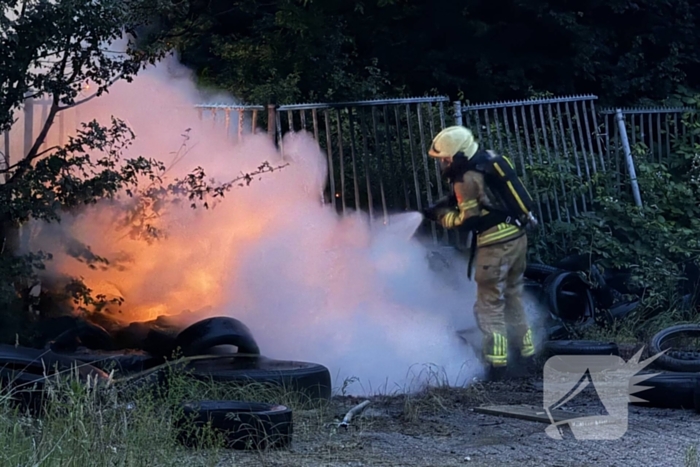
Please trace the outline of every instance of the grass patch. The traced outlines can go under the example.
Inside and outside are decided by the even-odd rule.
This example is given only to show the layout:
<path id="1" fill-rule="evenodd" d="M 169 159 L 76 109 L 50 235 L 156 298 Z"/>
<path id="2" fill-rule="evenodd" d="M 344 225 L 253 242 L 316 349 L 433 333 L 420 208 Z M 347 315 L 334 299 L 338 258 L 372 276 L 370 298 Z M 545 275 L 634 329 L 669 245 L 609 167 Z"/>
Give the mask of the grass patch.
<path id="1" fill-rule="evenodd" d="M 34 391 L 34 396 L 42 395 L 44 403 L 40 413 L 32 416 L 14 402 L 32 388 L 3 388 L 0 393 L 0 465 L 6 466 L 69 467 L 105 466 L 213 466 L 240 457 L 244 464 L 263 465 L 258 458 L 264 453 L 225 450 L 223 437 L 207 426 L 196 430 L 197 448 L 185 448 L 178 441 L 177 420 L 183 417 L 182 402 L 205 400 L 231 400 L 265 402 L 286 405 L 294 411 L 294 440 L 317 436 L 331 415 L 328 402 L 310 401 L 301 394 L 278 387 L 267 386 L 257 383 L 237 385 L 198 380 L 171 367 L 163 384 L 138 384 L 139 380 L 114 380 L 107 384 L 80 383 L 72 373 L 48 377 L 43 387 Z M 186 423 L 184 429 L 195 430 Z"/>
<path id="2" fill-rule="evenodd" d="M 611 324 L 600 326 L 594 326 L 581 332 L 581 339 L 615 342 L 619 344 L 641 344 L 648 345 L 649 340 L 658 332 L 668 327 L 681 324 L 700 324 L 700 314 L 690 313 L 686 310 L 674 308 L 664 311 L 650 318 L 645 318 L 643 304 L 640 313 L 635 312 L 628 316 Z"/>

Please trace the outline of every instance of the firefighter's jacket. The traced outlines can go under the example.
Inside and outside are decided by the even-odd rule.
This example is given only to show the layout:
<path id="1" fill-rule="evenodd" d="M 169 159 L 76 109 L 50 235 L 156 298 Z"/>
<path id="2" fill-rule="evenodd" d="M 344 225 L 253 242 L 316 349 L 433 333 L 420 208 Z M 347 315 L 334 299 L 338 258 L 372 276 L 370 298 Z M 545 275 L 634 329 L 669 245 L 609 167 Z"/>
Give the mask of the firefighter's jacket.
<path id="1" fill-rule="evenodd" d="M 476 230 L 478 234 L 476 239 L 477 247 L 481 247 L 505 242 L 519 237 L 525 234 L 525 230 L 515 225 L 503 222 L 483 230 L 484 221 L 488 222 L 489 209 L 504 211 L 506 206 L 500 206 L 499 200 L 486 185 L 483 173 L 475 171 L 466 171 L 460 180 L 454 180 L 453 188 L 458 207 L 447 212 L 440 220 L 443 227 L 450 229 L 462 226 L 469 226 L 470 230 Z"/>

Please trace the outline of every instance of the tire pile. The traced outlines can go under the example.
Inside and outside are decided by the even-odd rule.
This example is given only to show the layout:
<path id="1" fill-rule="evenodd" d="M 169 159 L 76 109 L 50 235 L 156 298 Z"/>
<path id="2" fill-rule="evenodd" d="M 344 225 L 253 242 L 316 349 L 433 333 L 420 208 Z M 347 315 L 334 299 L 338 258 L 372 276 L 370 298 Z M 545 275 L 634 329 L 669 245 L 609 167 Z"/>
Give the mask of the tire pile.
<path id="1" fill-rule="evenodd" d="M 525 274 L 525 291 L 549 312 L 547 335 L 550 340 L 564 339 L 576 336 L 594 326 L 607 324 L 623 319 L 637 308 L 639 302 L 638 291 L 631 288 L 629 284 L 631 277 L 630 271 L 619 271 L 607 270 L 603 272 L 585 255 L 572 255 L 554 265 L 532 263 L 528 264 Z"/>
<path id="2" fill-rule="evenodd" d="M 642 370 L 638 375 L 654 375 L 639 384 L 645 389 L 634 394 L 634 397 L 644 400 L 631 402 L 635 405 L 661 408 L 684 409 L 693 409 L 700 414 L 700 348 L 693 344 L 688 349 L 678 345 L 669 345 L 675 340 L 684 337 L 695 339 L 700 338 L 700 325 L 692 324 L 682 324 L 669 327 L 658 332 L 650 340 L 640 360 L 652 358 L 652 362 L 647 369 Z M 620 350 L 617 344 L 610 342 L 575 340 L 554 340 L 545 342 L 542 355 L 545 359 L 556 356 L 575 355 L 611 355 L 620 356 Z"/>
<path id="3" fill-rule="evenodd" d="M 0 384 L 18 389 L 19 402 L 34 414 L 41 414 L 46 378 L 77 369 L 77 377 L 84 382 L 106 382 L 112 369 L 117 370 L 122 380 L 131 380 L 160 385 L 166 384 L 167 369 L 179 368 L 189 377 L 229 384 L 263 383 L 301 394 L 310 401 L 330 399 L 332 386 L 329 369 L 316 363 L 276 360 L 263 356 L 249 329 L 241 321 L 228 317 L 212 317 L 197 321 L 181 330 L 167 324 L 167 318 L 108 329 L 92 322 L 60 318 L 46 326 L 57 335 L 47 340 L 44 349 L 0 345 Z M 292 410 L 284 405 L 258 402 L 227 400 L 201 400 L 181 404 L 185 418 L 175 423 L 181 430 L 179 440 L 188 447 L 195 443 L 192 433 L 184 431 L 184 420 L 194 424 L 195 430 L 208 423 L 223 434 L 230 449 L 284 448 L 290 445 L 293 431 Z M 177 350 L 183 356 L 170 363 L 166 360 Z"/>
<path id="4" fill-rule="evenodd" d="M 553 265 L 529 263 L 525 273 L 525 291 L 549 311 L 547 335 L 552 340 L 572 338 L 597 325 L 606 325 L 624 319 L 637 309 L 645 290 L 632 284 L 632 274 L 630 270 L 600 269 L 588 254 L 575 254 L 565 258 Z M 685 266 L 685 280 L 681 281 L 677 293 L 682 297 L 681 306 L 687 309 L 698 309 L 700 296 L 696 292 L 700 284 L 700 268 L 692 262 Z"/>
<path id="5" fill-rule="evenodd" d="M 601 272 L 588 255 L 572 255 L 553 265 L 532 263 L 527 266 L 525 286 L 526 292 L 547 309 L 549 314 L 547 337 L 541 357 L 545 360 L 550 357 L 560 355 L 621 355 L 618 345 L 611 342 L 572 340 L 593 326 L 609 324 L 625 318 L 637 308 L 643 291 L 630 287 L 631 272 L 622 270 L 608 270 Z M 648 343 L 643 359 L 661 354 L 639 375 L 651 374 L 655 375 L 639 384 L 647 389 L 633 395 L 645 402 L 631 402 L 636 405 L 664 408 L 693 409 L 700 413 L 700 347 L 692 345 L 685 349 L 682 345 L 669 345 L 682 336 L 700 339 L 700 325 L 690 324 L 681 324 L 664 329 L 653 336 Z M 700 281 L 700 272 L 694 264 L 686 268 L 686 280 L 680 291 L 683 306 L 691 309 L 698 307 L 696 289 Z"/>

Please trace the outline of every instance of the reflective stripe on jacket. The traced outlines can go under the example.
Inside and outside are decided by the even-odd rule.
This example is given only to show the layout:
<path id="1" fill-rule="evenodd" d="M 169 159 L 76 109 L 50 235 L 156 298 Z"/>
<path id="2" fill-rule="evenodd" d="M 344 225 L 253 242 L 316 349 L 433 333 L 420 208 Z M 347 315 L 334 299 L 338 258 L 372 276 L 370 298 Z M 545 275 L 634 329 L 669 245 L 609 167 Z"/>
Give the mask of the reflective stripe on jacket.
<path id="1" fill-rule="evenodd" d="M 484 174 L 474 171 L 467 171 L 461 181 L 454 181 L 454 191 L 458 205 L 457 209 L 450 211 L 442 218 L 441 223 L 447 229 L 458 227 L 476 218 L 486 216 L 489 212 L 487 207 L 494 209 L 505 209 L 500 206 L 495 206 L 495 200 L 489 195 L 489 191 L 485 186 Z M 479 234 L 477 238 L 477 247 L 485 246 L 504 242 L 516 238 L 525 233 L 523 229 L 509 223 L 501 223 Z"/>

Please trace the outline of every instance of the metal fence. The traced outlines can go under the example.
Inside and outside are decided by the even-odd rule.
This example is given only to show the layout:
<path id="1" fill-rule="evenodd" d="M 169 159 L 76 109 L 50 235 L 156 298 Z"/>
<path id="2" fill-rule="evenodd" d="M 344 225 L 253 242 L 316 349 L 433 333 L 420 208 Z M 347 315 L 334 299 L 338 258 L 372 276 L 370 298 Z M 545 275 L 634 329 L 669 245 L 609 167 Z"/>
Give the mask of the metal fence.
<path id="1" fill-rule="evenodd" d="M 438 164 L 427 157 L 427 150 L 435 134 L 447 125 L 462 124 L 473 129 L 482 144 L 508 155 L 537 201 L 537 215 L 546 223 L 553 220 L 568 222 L 576 216 L 591 209 L 596 187 L 614 180 L 610 189 L 617 191 L 634 190 L 634 161 L 665 162 L 679 142 L 700 142 L 700 137 L 690 124 L 689 115 L 697 115 L 691 108 L 596 109 L 597 96 L 584 95 L 515 101 L 462 105 L 443 96 L 334 103 L 318 103 L 277 106 L 209 104 L 197 105 L 200 117 L 223 129 L 235 142 L 248 133 L 265 130 L 284 152 L 283 137 L 288 131 L 310 131 L 326 155 L 328 163 L 328 183 L 322 199 L 343 215 L 351 210 L 366 210 L 373 219 L 386 222 L 391 213 L 421 209 L 447 194 L 448 187 L 441 178 Z M 24 124 L 4 135 L 3 156 L 9 157 L 11 142 L 15 157 L 30 146 L 47 110 L 43 101 L 28 101 L 23 113 Z M 51 145 L 62 143 L 80 122 L 80 109 L 76 108 L 72 114 L 61 112 Z M 427 222 L 424 232 L 453 244 L 460 237 Z"/>
<path id="2" fill-rule="evenodd" d="M 606 169 L 601 141 L 597 133 L 598 124 L 595 106 L 596 96 L 587 95 L 470 105 L 462 107 L 463 124 L 473 129 L 480 141 L 503 154 L 510 156 L 525 184 L 529 187 L 537 201 L 537 215 L 545 222 L 554 220 L 569 221 L 574 216 L 589 209 L 594 196 L 593 183 L 597 173 Z"/>
<path id="3" fill-rule="evenodd" d="M 307 104 L 279 106 L 276 113 L 276 126 L 277 140 L 281 142 L 287 132 L 305 130 L 312 133 L 327 157 L 329 174 L 327 188 L 323 196 L 325 202 L 333 204 L 338 213 L 344 214 L 349 210 L 366 210 L 371 218 L 387 222 L 391 213 L 422 209 L 446 194 L 447 187 L 441 179 L 437 162 L 428 159 L 427 149 L 435 135 L 448 124 L 453 124 L 454 116 L 446 114 L 451 110 L 448 97 L 424 97 L 325 104 Z M 438 232 L 433 224 L 429 229 L 434 238 Z M 445 240 L 449 237 L 448 232 L 440 229 Z"/>
<path id="4" fill-rule="evenodd" d="M 656 163 L 667 163 L 676 146 L 680 144 L 700 144 L 700 135 L 689 129 L 696 118 L 696 109 L 682 107 L 672 108 L 655 107 L 657 108 L 642 108 L 604 109 L 600 110 L 601 118 L 604 123 L 604 130 L 602 136 L 611 170 L 615 175 L 615 188 L 618 193 L 627 188 L 627 181 L 631 176 L 624 149 L 623 141 L 625 137 L 629 143 L 632 160 Z M 620 132 L 619 124 L 615 123 L 616 115 L 624 117 L 625 129 L 624 135 Z"/>
<path id="5" fill-rule="evenodd" d="M 246 133 L 255 133 L 259 132 L 261 124 L 267 121 L 266 115 L 267 107 L 259 105 L 240 105 L 218 104 L 200 104 L 195 106 L 201 121 L 205 117 L 206 112 L 206 117 L 211 120 L 214 125 L 223 125 L 225 131 L 228 136 L 233 138 L 236 142 L 241 140 Z"/>
<path id="6" fill-rule="evenodd" d="M 576 216 L 591 209 L 597 187 L 618 194 L 631 191 L 638 205 L 642 204 L 634 164 L 645 162 L 667 163 L 678 144 L 689 143 L 700 144 L 700 133 L 692 130 L 697 114 L 693 108 L 655 108 L 595 109 L 596 96 L 585 95 L 461 106 L 462 124 L 474 129 L 480 140 L 491 147 L 511 157 L 519 173 L 536 198 L 538 215 L 546 223 L 553 220 L 569 222 Z"/>

